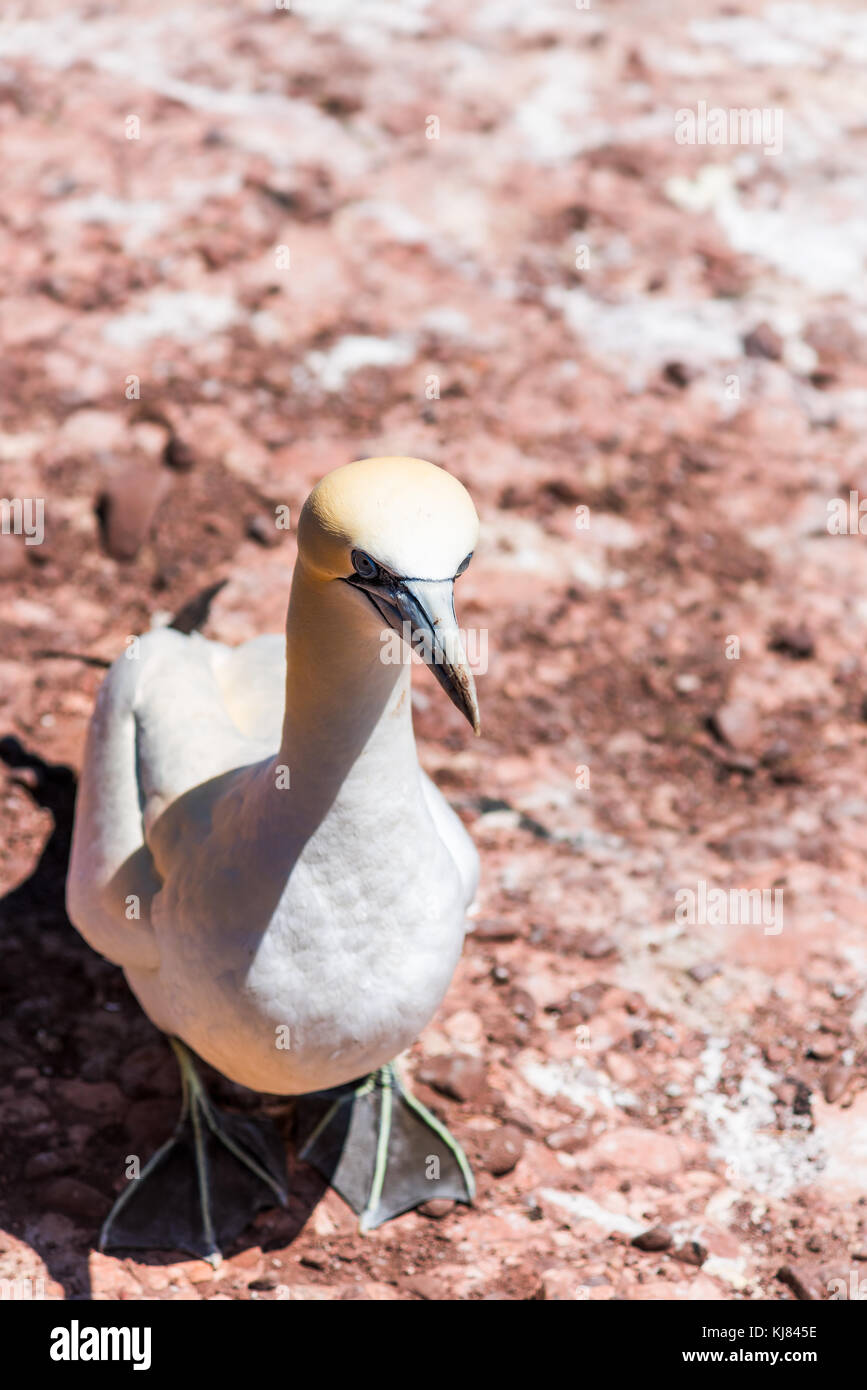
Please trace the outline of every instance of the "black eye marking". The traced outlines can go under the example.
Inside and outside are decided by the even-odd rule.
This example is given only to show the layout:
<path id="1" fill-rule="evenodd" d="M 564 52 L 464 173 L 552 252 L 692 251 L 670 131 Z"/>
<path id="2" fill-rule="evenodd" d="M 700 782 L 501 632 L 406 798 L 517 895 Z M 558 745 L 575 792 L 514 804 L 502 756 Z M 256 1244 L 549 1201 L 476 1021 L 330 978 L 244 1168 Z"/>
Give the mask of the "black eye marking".
<path id="1" fill-rule="evenodd" d="M 358 550 L 353 550 L 351 554 L 351 560 L 355 571 L 362 579 L 371 580 L 378 574 L 378 566 L 367 554 Z"/>
<path id="2" fill-rule="evenodd" d="M 456 578 L 463 574 L 468 567 L 473 556 L 473 552 L 470 552 L 460 565 L 458 568 L 454 577 Z"/>

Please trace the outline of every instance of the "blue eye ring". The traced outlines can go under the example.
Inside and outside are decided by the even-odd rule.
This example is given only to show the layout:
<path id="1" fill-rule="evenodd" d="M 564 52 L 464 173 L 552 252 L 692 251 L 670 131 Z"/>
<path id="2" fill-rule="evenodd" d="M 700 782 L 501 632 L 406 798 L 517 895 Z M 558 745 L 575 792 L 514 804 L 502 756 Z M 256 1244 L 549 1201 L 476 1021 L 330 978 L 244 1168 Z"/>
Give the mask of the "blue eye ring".
<path id="1" fill-rule="evenodd" d="M 374 561 L 364 552 L 357 550 L 353 550 L 351 554 L 351 561 L 354 569 L 357 575 L 366 580 L 372 580 L 378 573 L 378 567 Z"/>
<path id="2" fill-rule="evenodd" d="M 454 577 L 456 578 L 462 575 L 468 567 L 473 556 L 473 552 L 470 552 L 460 565 L 457 570 Z"/>

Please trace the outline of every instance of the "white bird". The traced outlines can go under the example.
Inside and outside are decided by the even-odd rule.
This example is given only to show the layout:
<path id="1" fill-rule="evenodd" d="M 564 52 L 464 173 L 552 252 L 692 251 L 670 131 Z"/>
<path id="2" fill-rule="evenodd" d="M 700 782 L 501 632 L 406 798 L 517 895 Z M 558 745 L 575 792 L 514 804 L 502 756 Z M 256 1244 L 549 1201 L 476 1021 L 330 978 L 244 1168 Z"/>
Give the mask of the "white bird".
<path id="1" fill-rule="evenodd" d="M 470 496 L 456 478 L 422 459 L 380 457 L 347 464 L 319 481 L 301 512 L 285 639 L 260 636 L 236 648 L 165 629 L 142 635 L 113 665 L 100 691 L 90 727 L 78 794 L 67 893 L 68 915 L 91 946 L 120 966 L 147 1016 L 171 1039 L 181 1067 L 184 1099 L 176 1132 L 120 1195 L 102 1230 L 101 1246 L 185 1248 L 212 1259 L 262 1205 L 286 1198 L 285 1157 L 266 1128 L 213 1107 L 188 1048 L 234 1081 L 256 1090 L 295 1096 L 344 1088 L 310 1103 L 316 1122 L 304 1151 L 359 1213 L 363 1230 L 436 1195 L 471 1201 L 474 1183 L 464 1153 L 446 1129 L 401 1085 L 392 1062 L 432 1018 L 446 992 L 462 948 L 466 914 L 478 881 L 478 857 L 463 824 L 418 764 L 411 718 L 409 644 L 420 652 L 445 690 L 478 733 L 477 697 L 454 613 L 454 579 L 465 570 L 477 541 L 478 521 Z"/>

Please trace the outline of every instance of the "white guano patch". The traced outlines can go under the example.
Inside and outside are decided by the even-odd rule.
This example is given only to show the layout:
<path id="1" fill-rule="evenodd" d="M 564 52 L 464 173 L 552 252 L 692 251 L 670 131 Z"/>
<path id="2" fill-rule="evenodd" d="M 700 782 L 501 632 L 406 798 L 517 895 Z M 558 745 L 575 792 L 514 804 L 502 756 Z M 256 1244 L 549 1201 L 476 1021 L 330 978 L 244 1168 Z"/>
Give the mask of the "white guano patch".
<path id="1" fill-rule="evenodd" d="M 413 361 L 415 354 L 415 345 L 408 336 L 398 335 L 388 338 L 360 335 L 348 335 L 338 340 L 329 350 L 310 352 L 305 359 L 305 364 L 312 375 L 326 391 L 340 391 L 352 374 L 364 367 L 371 366 L 383 368 L 406 365 Z"/>
<path id="2" fill-rule="evenodd" d="M 710 1154 L 725 1163 L 729 1184 L 741 1191 L 753 1192 L 781 1199 L 799 1188 L 815 1181 L 826 1160 L 823 1147 L 818 1134 L 803 1130 L 777 1131 L 773 1086 L 778 1078 L 755 1056 L 747 1062 L 736 1096 L 724 1095 L 717 1088 L 721 1078 L 728 1039 L 710 1038 L 701 1058 L 702 1071 L 695 1079 L 691 1113 L 703 1119 L 710 1136 Z"/>
<path id="3" fill-rule="evenodd" d="M 158 291 L 150 296 L 144 307 L 116 317 L 108 321 L 103 330 L 106 340 L 124 348 L 137 348 L 155 339 L 165 338 L 180 342 L 192 343 L 222 333 L 239 318 L 239 306 L 232 297 L 208 294 L 192 291 Z"/>

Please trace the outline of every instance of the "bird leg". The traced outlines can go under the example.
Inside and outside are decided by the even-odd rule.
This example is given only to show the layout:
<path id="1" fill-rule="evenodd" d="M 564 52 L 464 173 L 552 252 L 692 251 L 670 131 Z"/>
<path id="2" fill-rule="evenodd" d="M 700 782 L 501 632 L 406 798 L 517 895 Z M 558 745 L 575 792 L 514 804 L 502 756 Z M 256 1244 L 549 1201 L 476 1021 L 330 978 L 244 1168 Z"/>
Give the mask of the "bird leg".
<path id="1" fill-rule="evenodd" d="M 311 1125 L 299 1156 L 313 1165 L 360 1216 L 359 1229 L 363 1233 L 433 1198 L 449 1198 L 470 1204 L 475 1196 L 475 1182 L 464 1152 L 445 1126 L 414 1096 L 401 1085 L 394 1062 L 369 1075 L 364 1081 L 334 1090 L 303 1097 L 296 1106 L 296 1128 L 299 1133 Z"/>
<path id="2" fill-rule="evenodd" d="M 288 1199 L 285 1154 L 279 1137 L 270 1122 L 220 1111 L 211 1103 L 190 1052 L 178 1038 L 169 1039 L 178 1060 L 182 1082 L 182 1107 L 174 1134 L 161 1146 L 119 1196 L 101 1229 L 99 1248 L 181 1249 L 202 1257 L 218 1267 L 223 1247 L 244 1229 L 259 1209 L 277 1204 L 285 1206 Z"/>

